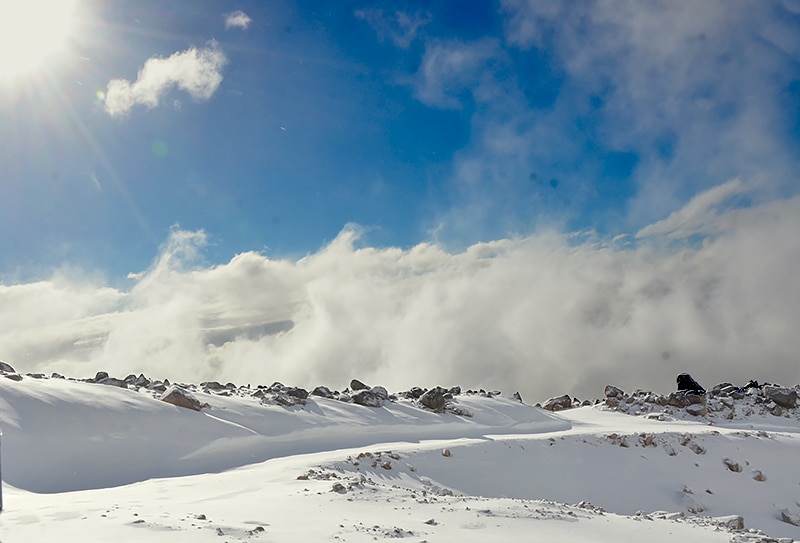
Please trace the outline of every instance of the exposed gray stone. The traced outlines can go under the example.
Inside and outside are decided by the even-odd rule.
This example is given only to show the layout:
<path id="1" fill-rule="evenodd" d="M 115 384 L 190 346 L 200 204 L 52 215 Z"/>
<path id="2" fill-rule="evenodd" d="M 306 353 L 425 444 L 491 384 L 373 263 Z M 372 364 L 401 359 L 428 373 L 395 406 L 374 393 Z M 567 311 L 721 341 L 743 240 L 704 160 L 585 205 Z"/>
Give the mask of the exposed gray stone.
<path id="1" fill-rule="evenodd" d="M 438 386 L 426 392 L 419 398 L 419 402 L 424 406 L 437 412 L 443 412 L 447 402 L 447 396 L 448 390 Z"/>
<path id="2" fill-rule="evenodd" d="M 373 407 L 377 408 L 383 406 L 383 400 L 371 390 L 362 389 L 352 395 L 352 401 L 357 404 L 369 407 Z"/>
<path id="3" fill-rule="evenodd" d="M 795 407 L 797 400 L 797 392 L 793 389 L 776 386 L 764 386 L 762 390 L 765 396 L 781 407 L 790 409 Z"/>
<path id="4" fill-rule="evenodd" d="M 350 383 L 350 389 L 353 391 L 366 390 L 370 388 L 370 387 L 357 379 L 352 379 Z"/>
<path id="5" fill-rule="evenodd" d="M 1 361 L 0 362 L 0 371 L 8 373 L 16 373 L 16 370 L 9 364 L 5 362 Z"/>
<path id="6" fill-rule="evenodd" d="M 625 394 L 623 390 L 615 386 L 611 385 L 606 385 L 604 389 L 604 394 L 606 398 L 613 398 L 622 399 Z"/>

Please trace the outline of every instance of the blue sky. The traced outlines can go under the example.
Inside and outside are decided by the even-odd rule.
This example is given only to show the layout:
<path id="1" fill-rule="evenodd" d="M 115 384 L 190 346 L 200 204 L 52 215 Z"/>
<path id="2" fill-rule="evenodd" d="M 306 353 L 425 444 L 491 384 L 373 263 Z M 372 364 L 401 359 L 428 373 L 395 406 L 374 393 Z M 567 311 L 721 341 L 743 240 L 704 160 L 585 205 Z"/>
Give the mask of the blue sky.
<path id="1" fill-rule="evenodd" d="M 4 76 L 0 85 L 0 145 L 3 149 L 0 188 L 0 271 L 6 279 L 41 277 L 64 265 L 103 271 L 112 279 L 147 268 L 173 225 L 210 234 L 206 258 L 220 263 L 247 249 L 296 258 L 320 248 L 350 222 L 364 226 L 369 245 L 409 247 L 431 239 L 456 250 L 472 243 L 552 229 L 562 231 L 595 230 L 605 235 L 628 234 L 665 217 L 701 191 L 737 176 L 766 178 L 765 199 L 794 193 L 800 131 L 799 13 L 792 2 L 631 3 L 485 2 L 382 3 L 173 1 L 109 2 L 75 0 L 64 37 L 24 70 Z M 103 97 L 114 79 L 134 83 L 149 58 L 176 61 L 149 80 L 151 95 L 113 111 Z M 46 23 L 27 17 L 18 27 Z M 188 93 L 180 80 L 203 87 Z M 203 54 L 215 56 L 200 72 Z M 226 17 L 238 12 L 241 17 L 226 25 Z M 186 72 L 170 80 L 170 69 Z"/>
<path id="2" fill-rule="evenodd" d="M 139 373 L 173 379 L 254 381 L 342 387 L 354 376 L 393 388 L 414 385 L 414 370 L 446 384 L 505 389 L 521 386 L 534 396 L 556 391 L 589 394 L 611 381 L 626 388 L 672 386 L 674 375 L 693 367 L 701 380 L 798 380 L 799 337 L 792 325 L 800 320 L 800 190 L 800 4 L 797 0 L 404 2 L 27 0 L 0 3 L 0 357 L 27 371 Z M 753 362 L 770 375 L 752 375 Z"/>

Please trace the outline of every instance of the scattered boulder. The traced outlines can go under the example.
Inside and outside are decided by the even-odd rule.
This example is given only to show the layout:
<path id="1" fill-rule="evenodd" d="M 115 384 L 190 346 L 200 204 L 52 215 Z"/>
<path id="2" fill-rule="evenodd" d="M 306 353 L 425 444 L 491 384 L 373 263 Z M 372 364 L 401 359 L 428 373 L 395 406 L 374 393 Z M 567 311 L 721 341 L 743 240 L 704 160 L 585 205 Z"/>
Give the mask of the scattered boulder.
<path id="1" fill-rule="evenodd" d="M 443 412 L 447 404 L 448 397 L 448 390 L 438 386 L 422 394 L 419 398 L 419 403 L 425 407 L 439 413 Z"/>
<path id="2" fill-rule="evenodd" d="M 678 375 L 677 379 L 678 391 L 690 391 L 695 392 L 701 394 L 705 394 L 705 390 L 697 381 L 692 378 L 690 374 L 686 373 L 682 373 Z"/>
<path id="3" fill-rule="evenodd" d="M 793 389 L 776 386 L 764 386 L 762 390 L 765 396 L 779 406 L 785 408 L 794 408 L 797 402 L 797 392 Z"/>
<path id="4" fill-rule="evenodd" d="M 567 394 L 560 396 L 551 398 L 546 401 L 543 405 L 543 409 L 551 411 L 558 411 L 563 409 L 567 409 L 571 407 L 573 403 L 571 397 Z"/>
<path id="5" fill-rule="evenodd" d="M 729 470 L 733 472 L 740 473 L 742 470 L 741 466 L 736 462 L 727 457 L 723 459 L 723 463 L 727 468 Z"/>
<path id="6" fill-rule="evenodd" d="M 373 386 L 370 390 L 373 394 L 382 400 L 388 400 L 389 396 L 388 392 L 386 388 L 382 386 Z"/>
<path id="7" fill-rule="evenodd" d="M 201 410 L 202 406 L 201 402 L 188 391 L 176 385 L 173 385 L 163 393 L 159 399 L 167 403 L 181 407 L 199 411 Z"/>
<path id="8" fill-rule="evenodd" d="M 353 403 L 364 406 L 378 408 L 383 406 L 383 402 L 382 398 L 369 389 L 362 389 L 351 396 Z"/>
<path id="9" fill-rule="evenodd" d="M 704 394 L 697 393 L 693 391 L 680 391 L 678 392 L 673 392 L 668 396 L 667 401 L 668 405 L 676 407 L 687 407 L 694 404 L 706 404 L 706 398 Z"/>
<path id="10" fill-rule="evenodd" d="M 708 414 L 708 410 L 705 404 L 698 403 L 696 404 L 691 404 L 685 408 L 686 413 L 695 416 L 705 416 Z"/>
<path id="11" fill-rule="evenodd" d="M 780 511 L 780 520 L 787 523 L 800 527 L 800 515 L 790 511 L 788 509 L 784 509 Z"/>
<path id="12" fill-rule="evenodd" d="M 350 389 L 353 391 L 366 390 L 370 389 L 370 387 L 357 379 L 352 379 L 350 383 Z"/>
<path id="13" fill-rule="evenodd" d="M 12 373 L 12 374 L 16 373 L 16 370 L 9 364 L 5 362 L 1 361 L 0 362 L 0 371 L 7 373 Z"/>
<path id="14" fill-rule="evenodd" d="M 23 379 L 22 376 L 16 373 L 5 373 L 4 376 L 9 379 L 15 381 L 20 381 Z"/>
<path id="15" fill-rule="evenodd" d="M 334 395 L 328 387 L 324 386 L 316 386 L 311 393 L 311 395 L 317 396 L 325 398 L 329 398 L 329 399 L 334 397 Z"/>
<path id="16" fill-rule="evenodd" d="M 615 386 L 611 385 L 606 385 L 604 389 L 604 396 L 607 398 L 615 398 L 622 399 L 625 394 L 623 390 Z"/>

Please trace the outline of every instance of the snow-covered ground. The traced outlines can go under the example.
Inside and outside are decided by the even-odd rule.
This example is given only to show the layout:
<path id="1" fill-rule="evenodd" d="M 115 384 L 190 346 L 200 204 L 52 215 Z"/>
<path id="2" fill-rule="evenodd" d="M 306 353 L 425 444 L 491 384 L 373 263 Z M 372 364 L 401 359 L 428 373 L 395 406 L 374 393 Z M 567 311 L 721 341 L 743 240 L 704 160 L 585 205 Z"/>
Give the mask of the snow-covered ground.
<path id="1" fill-rule="evenodd" d="M 708 395 L 700 409 L 671 406 L 664 395 L 640 393 L 608 398 L 598 404 L 550 412 L 501 394 L 454 390 L 443 413 L 424 407 L 414 393 L 379 399 L 377 408 L 354 403 L 352 391 L 304 397 L 291 387 L 180 386 L 203 406 L 196 410 L 160 401 L 165 383 L 105 380 L 105 385 L 68 379 L 1 374 L 0 409 L 4 511 L 0 515 L 0 539 L 3 543 L 125 541 L 371 541 L 401 538 L 412 542 L 499 541 L 512 536 L 535 541 L 672 541 L 719 542 L 794 541 L 800 533 L 800 445 L 800 407 L 779 407 L 758 389 Z"/>

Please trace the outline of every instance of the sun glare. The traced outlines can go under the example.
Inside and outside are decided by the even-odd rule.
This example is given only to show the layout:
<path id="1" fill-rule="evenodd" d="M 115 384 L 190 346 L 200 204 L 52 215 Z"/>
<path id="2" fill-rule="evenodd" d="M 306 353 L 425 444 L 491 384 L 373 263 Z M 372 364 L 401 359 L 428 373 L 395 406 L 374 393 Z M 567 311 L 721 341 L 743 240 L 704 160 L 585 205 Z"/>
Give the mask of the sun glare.
<path id="1" fill-rule="evenodd" d="M 58 52 L 64 46 L 72 25 L 72 16 L 75 4 L 75 0 L 0 0 L 0 79 L 7 79 L 38 69 L 51 54 Z"/>

